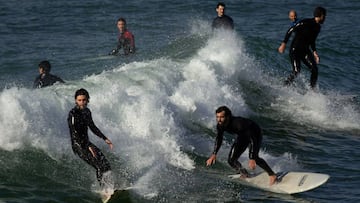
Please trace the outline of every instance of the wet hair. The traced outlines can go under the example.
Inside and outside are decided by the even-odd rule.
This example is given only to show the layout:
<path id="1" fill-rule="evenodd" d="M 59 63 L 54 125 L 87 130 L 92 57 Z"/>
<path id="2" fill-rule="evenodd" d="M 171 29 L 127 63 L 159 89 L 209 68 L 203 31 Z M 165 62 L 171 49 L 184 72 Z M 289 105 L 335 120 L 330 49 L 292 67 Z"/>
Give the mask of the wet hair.
<path id="1" fill-rule="evenodd" d="M 45 73 L 49 73 L 51 69 L 51 65 L 50 62 L 45 60 L 46 61 L 41 61 L 38 66 L 38 67 L 43 69 L 45 72 Z"/>
<path id="2" fill-rule="evenodd" d="M 230 109 L 226 106 L 221 106 L 217 108 L 215 112 L 218 113 L 222 112 L 223 110 L 225 113 L 225 117 L 231 117 L 232 115 L 232 113 Z"/>
<path id="3" fill-rule="evenodd" d="M 217 8 L 219 8 L 221 6 L 225 8 L 225 4 L 223 2 L 219 2 L 216 7 Z"/>
<path id="4" fill-rule="evenodd" d="M 76 100 L 77 96 L 81 95 L 85 95 L 88 100 L 90 99 L 90 98 L 89 94 L 87 90 L 83 88 L 80 89 L 79 89 L 75 92 L 75 96 L 74 96 Z"/>
<path id="5" fill-rule="evenodd" d="M 316 7 L 313 14 L 315 18 L 316 17 L 321 17 L 322 15 L 326 16 L 326 9 L 322 7 Z"/>
<path id="6" fill-rule="evenodd" d="M 117 21 L 117 22 L 121 21 L 124 22 L 125 26 L 126 24 L 126 20 L 124 18 L 120 17 Z"/>

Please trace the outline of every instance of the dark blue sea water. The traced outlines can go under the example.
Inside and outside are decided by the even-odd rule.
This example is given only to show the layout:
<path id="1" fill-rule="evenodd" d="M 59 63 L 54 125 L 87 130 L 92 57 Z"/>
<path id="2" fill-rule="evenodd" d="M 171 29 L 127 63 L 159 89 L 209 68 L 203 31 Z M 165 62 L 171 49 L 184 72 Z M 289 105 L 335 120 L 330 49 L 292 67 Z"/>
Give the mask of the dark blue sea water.
<path id="1" fill-rule="evenodd" d="M 210 26 L 215 14 L 216 1 L 146 1 L 142 0 L 126 1 L 95 0 L 91 1 L 47 1 L 43 0 L 21 1 L 7 0 L 0 3 L 0 198 L 0 202 L 101 202 L 95 171 L 72 153 L 66 118 L 74 104 L 73 95 L 76 89 L 83 87 L 90 92 L 91 101 L 89 105 L 96 125 L 114 142 L 114 149 L 110 150 L 105 143 L 91 133 L 91 139 L 106 155 L 112 165 L 115 188 L 135 187 L 124 194 L 124 202 L 360 202 L 360 122 L 359 81 L 360 67 L 359 46 L 360 2 L 356 0 L 254 1 L 226 1 L 227 7 L 226 13 L 235 20 L 235 32 L 212 33 Z M 229 105 L 234 114 L 251 118 L 262 126 L 264 135 L 262 148 L 260 154 L 276 172 L 287 170 L 325 173 L 331 176 L 328 182 L 315 190 L 295 195 L 280 195 L 251 188 L 229 181 L 225 175 L 233 173 L 226 160 L 233 137 L 227 136 L 219 153 L 217 163 L 211 168 L 205 167 L 205 161 L 212 152 L 215 136 L 215 109 L 221 105 Z M 320 58 L 318 87 L 315 92 L 308 89 L 309 72 L 306 66 L 292 88 L 281 86 L 291 69 L 287 54 L 278 54 L 277 49 L 289 25 L 287 10 L 296 9 L 300 18 L 312 17 L 313 10 L 318 4 L 328 9 L 327 19 L 317 40 L 317 47 Z M 127 18 L 129 30 L 135 35 L 137 52 L 134 56 L 105 57 L 116 44 L 117 32 L 115 24 L 119 16 Z M 53 73 L 67 82 L 42 89 L 31 89 L 37 73 L 40 60 L 50 60 Z M 239 160 L 246 166 L 248 161 L 246 152 Z"/>

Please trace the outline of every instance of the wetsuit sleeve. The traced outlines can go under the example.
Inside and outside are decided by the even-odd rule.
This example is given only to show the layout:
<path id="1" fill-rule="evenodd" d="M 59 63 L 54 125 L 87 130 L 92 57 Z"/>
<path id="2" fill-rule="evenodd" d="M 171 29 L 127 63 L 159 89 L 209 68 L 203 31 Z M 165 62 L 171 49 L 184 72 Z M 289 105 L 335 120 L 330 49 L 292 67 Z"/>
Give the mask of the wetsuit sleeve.
<path id="1" fill-rule="evenodd" d="M 296 32 L 297 29 L 300 29 L 298 28 L 304 24 L 301 22 L 300 22 L 298 23 L 293 26 L 289 28 L 285 35 L 283 42 L 286 43 L 287 43 L 290 37 L 293 32 Z"/>
<path id="2" fill-rule="evenodd" d="M 294 28 L 295 26 L 291 27 L 290 27 L 286 33 L 283 41 L 285 43 L 287 43 L 291 35 L 294 30 Z"/>
<path id="3" fill-rule="evenodd" d="M 89 110 L 88 125 L 89 127 L 93 133 L 104 140 L 108 139 L 107 138 L 98 128 L 93 121 L 91 114 L 91 113 Z"/>
<path id="4" fill-rule="evenodd" d="M 223 138 L 224 130 L 220 129 L 217 125 L 217 136 L 215 140 L 215 142 L 213 154 L 215 154 L 215 156 L 218 152 L 222 144 L 223 140 Z"/>
<path id="5" fill-rule="evenodd" d="M 73 111 L 70 111 L 68 116 L 67 123 L 68 121 L 68 126 L 70 131 L 70 135 L 72 144 L 74 144 L 75 138 L 77 134 L 76 130 L 75 129 L 75 123 L 74 123 L 75 121 L 74 116 L 72 112 Z"/>
<path id="6" fill-rule="evenodd" d="M 316 43 L 315 42 L 317 37 L 319 33 L 320 32 L 316 33 L 316 34 L 313 41 L 312 41 L 310 45 L 313 52 L 316 51 Z"/>

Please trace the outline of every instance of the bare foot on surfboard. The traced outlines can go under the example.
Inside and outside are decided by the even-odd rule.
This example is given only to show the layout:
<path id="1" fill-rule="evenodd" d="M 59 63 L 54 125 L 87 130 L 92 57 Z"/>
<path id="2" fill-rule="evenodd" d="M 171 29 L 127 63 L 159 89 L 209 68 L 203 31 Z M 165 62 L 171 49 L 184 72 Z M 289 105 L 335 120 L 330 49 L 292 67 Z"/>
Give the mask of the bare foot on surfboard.
<path id="1" fill-rule="evenodd" d="M 277 176 L 276 175 L 273 175 L 269 176 L 269 181 L 270 179 L 269 184 L 270 186 L 274 184 L 275 184 L 276 180 L 277 180 Z"/>

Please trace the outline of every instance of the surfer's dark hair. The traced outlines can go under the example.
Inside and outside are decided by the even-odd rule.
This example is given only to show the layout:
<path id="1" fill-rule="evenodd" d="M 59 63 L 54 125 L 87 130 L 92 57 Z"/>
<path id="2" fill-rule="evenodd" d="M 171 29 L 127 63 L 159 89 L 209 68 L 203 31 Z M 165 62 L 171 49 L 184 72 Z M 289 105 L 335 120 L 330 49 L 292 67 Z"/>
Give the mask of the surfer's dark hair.
<path id="1" fill-rule="evenodd" d="M 51 69 L 51 65 L 50 62 L 45 60 L 46 61 L 41 61 L 38 66 L 38 67 L 43 69 L 45 72 L 45 73 L 49 73 Z"/>
<path id="2" fill-rule="evenodd" d="M 326 16 L 326 9 L 322 7 L 316 7 L 313 14 L 315 18 L 316 17 L 321 17 L 322 15 Z"/>
<path id="3" fill-rule="evenodd" d="M 90 97 L 89 94 L 87 90 L 83 88 L 79 89 L 75 92 L 75 98 L 76 100 L 77 96 L 82 95 L 86 96 L 86 97 L 89 101 Z"/>
<path id="4" fill-rule="evenodd" d="M 217 108 L 215 112 L 218 113 L 222 112 L 223 110 L 225 112 L 225 116 L 227 117 L 231 117 L 232 115 L 232 113 L 230 109 L 226 106 L 221 106 Z"/>
<path id="5" fill-rule="evenodd" d="M 120 17 L 117 21 L 117 22 L 121 21 L 124 22 L 125 26 L 126 24 L 126 20 L 124 18 Z"/>
<path id="6" fill-rule="evenodd" d="M 221 6 L 225 8 L 225 4 L 223 2 L 219 2 L 216 7 L 216 8 L 220 8 L 218 7 Z"/>

